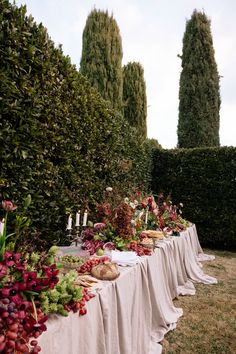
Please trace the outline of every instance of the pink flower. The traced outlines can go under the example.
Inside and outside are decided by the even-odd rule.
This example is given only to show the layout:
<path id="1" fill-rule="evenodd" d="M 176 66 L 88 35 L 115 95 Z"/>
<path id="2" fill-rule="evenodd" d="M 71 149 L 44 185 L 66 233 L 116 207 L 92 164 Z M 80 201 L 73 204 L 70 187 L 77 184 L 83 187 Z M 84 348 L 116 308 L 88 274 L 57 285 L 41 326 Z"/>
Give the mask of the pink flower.
<path id="1" fill-rule="evenodd" d="M 149 210 L 152 211 L 156 209 L 157 207 L 157 205 L 153 196 L 149 196 L 149 197 L 144 198 L 142 202 L 142 204 L 141 202 L 143 208 L 149 207 Z"/>
<path id="2" fill-rule="evenodd" d="M 13 211 L 18 207 L 10 201 L 4 200 L 3 199 L 2 204 L 3 209 L 5 209 L 7 211 Z"/>
<path id="3" fill-rule="evenodd" d="M 142 207 L 145 209 L 147 207 L 148 203 L 148 198 L 144 198 L 141 203 Z"/>
<path id="4" fill-rule="evenodd" d="M 96 223 L 95 222 L 94 227 L 96 230 L 100 230 L 106 227 L 106 224 L 104 223 Z"/>
<path id="5" fill-rule="evenodd" d="M 157 208 L 157 205 L 155 201 L 153 196 L 150 196 L 148 199 L 149 210 L 152 211 Z"/>
<path id="6" fill-rule="evenodd" d="M 156 216 L 158 216 L 159 211 L 158 207 L 157 207 L 153 209 L 153 214 Z"/>

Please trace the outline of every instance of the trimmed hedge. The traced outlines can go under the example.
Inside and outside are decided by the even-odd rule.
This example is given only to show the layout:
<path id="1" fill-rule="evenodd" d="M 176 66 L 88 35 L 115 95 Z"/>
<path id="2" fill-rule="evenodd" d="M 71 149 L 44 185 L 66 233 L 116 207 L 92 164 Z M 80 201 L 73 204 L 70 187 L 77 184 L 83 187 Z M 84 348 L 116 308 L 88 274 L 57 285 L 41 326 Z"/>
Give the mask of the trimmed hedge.
<path id="1" fill-rule="evenodd" d="M 232 147 L 222 147 L 220 148 L 201 148 L 189 149 L 157 150 L 154 152 L 153 169 L 153 184 L 152 189 L 156 194 L 162 191 L 166 194 L 171 193 L 171 197 L 174 203 L 180 202 L 184 203 L 184 217 L 196 224 L 200 241 L 203 246 L 228 249 L 236 249 L 236 153 L 236 148 Z"/>
<path id="2" fill-rule="evenodd" d="M 115 187 L 124 193 L 133 185 L 141 180 L 145 183 L 150 181 L 148 150 L 144 144 L 140 144 L 136 130 L 130 127 L 120 114 L 111 109 L 109 103 L 103 100 L 71 63 L 69 58 L 64 56 L 61 48 L 56 48 L 42 25 L 37 25 L 31 16 L 27 17 L 25 6 L 18 8 L 7 0 L 1 0 L 0 5 L 0 123 L 0 152 L 1 158 L 0 175 L 2 179 L 7 181 L 3 190 L 3 197 L 12 199 L 19 205 L 29 192 L 32 197 L 32 203 L 29 210 L 33 226 L 40 230 L 49 243 L 56 241 L 64 242 L 66 219 L 66 214 L 88 204 L 91 210 L 101 198 L 107 186 Z"/>

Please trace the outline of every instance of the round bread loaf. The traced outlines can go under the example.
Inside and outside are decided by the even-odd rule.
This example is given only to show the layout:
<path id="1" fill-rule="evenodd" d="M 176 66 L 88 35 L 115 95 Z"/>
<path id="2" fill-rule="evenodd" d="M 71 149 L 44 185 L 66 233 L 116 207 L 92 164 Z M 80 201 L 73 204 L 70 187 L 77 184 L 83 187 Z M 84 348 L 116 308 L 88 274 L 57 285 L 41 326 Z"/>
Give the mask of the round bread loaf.
<path id="1" fill-rule="evenodd" d="M 155 230 L 146 230 L 142 232 L 148 237 L 151 238 L 161 239 L 164 239 L 164 235 L 163 231 Z"/>
<path id="2" fill-rule="evenodd" d="M 93 276 L 98 279 L 103 280 L 112 280 L 116 279 L 119 275 L 120 274 L 116 263 L 109 262 L 102 264 L 98 264 L 98 265 L 93 267 L 91 271 L 92 276 Z"/>

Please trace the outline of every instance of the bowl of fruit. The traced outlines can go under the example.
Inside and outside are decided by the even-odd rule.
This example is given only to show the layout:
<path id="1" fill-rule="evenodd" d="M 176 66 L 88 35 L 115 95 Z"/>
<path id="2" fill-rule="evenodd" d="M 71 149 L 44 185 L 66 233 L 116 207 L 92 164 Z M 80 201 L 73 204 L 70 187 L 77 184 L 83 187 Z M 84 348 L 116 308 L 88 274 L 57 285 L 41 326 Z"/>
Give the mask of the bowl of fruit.
<path id="1" fill-rule="evenodd" d="M 85 261 L 86 260 L 81 257 L 76 255 L 69 255 L 70 254 L 61 256 L 58 257 L 58 261 L 62 266 L 64 270 L 67 270 L 76 269 L 80 268 L 82 264 L 84 264 Z"/>

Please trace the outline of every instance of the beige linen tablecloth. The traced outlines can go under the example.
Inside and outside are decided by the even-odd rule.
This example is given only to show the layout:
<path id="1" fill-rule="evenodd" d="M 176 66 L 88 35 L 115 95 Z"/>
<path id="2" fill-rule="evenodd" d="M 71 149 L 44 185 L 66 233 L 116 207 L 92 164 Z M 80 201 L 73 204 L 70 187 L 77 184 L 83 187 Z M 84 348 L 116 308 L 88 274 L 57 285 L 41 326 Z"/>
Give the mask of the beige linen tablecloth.
<path id="1" fill-rule="evenodd" d="M 123 353 L 128 354 L 144 354 L 149 346 L 150 342 L 151 328 L 151 306 L 149 288 L 147 273 L 147 261 L 145 261 L 131 268 L 121 269 L 121 273 L 119 278 L 111 284 L 106 284 L 103 289 L 99 292 L 99 297 L 104 318 L 103 320 L 104 330 L 106 334 L 106 345 L 107 353 L 112 354 L 119 354 Z"/>
<path id="2" fill-rule="evenodd" d="M 120 267 L 121 274 L 117 280 L 110 282 L 103 282 L 103 287 L 98 292 L 97 296 L 87 303 L 88 314 L 80 317 L 76 314 L 71 314 L 66 318 L 53 315 L 47 323 L 48 330 L 39 339 L 43 354 L 161 354 L 161 347 L 159 343 L 167 332 L 175 328 L 179 318 L 183 313 L 182 309 L 175 307 L 172 300 L 179 295 L 192 295 L 196 292 L 192 281 L 208 284 L 215 284 L 217 280 L 204 274 L 199 264 L 199 260 L 212 259 L 204 254 L 199 243 L 195 225 L 182 232 L 180 237 L 173 237 L 159 244 L 152 256 L 140 258 L 140 263 L 131 267 Z"/>
<path id="3" fill-rule="evenodd" d="M 98 297 L 94 297 L 86 304 L 87 308 L 88 314 L 84 316 L 79 316 L 79 314 L 70 313 L 68 317 L 64 317 L 55 315 L 50 318 L 47 322 L 47 331 L 42 334 L 39 339 L 39 343 L 42 349 L 41 353 L 46 354 L 105 354 L 106 352 L 104 327 L 103 326 L 103 317 Z"/>

